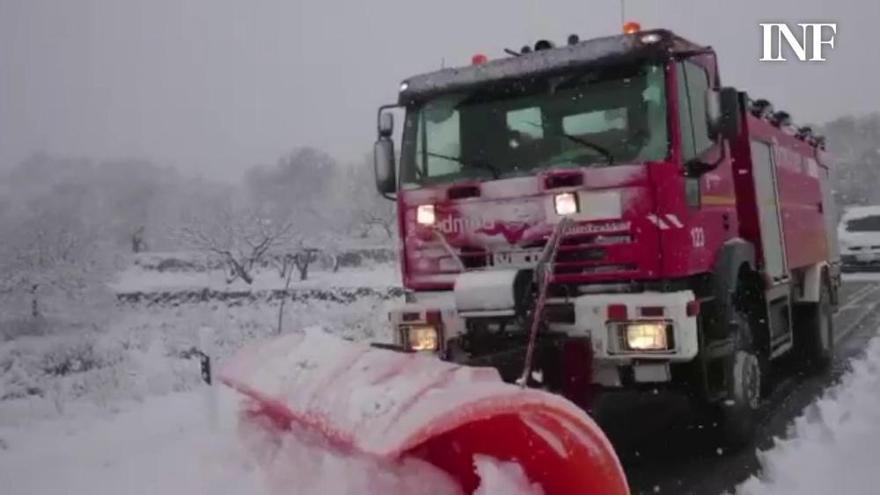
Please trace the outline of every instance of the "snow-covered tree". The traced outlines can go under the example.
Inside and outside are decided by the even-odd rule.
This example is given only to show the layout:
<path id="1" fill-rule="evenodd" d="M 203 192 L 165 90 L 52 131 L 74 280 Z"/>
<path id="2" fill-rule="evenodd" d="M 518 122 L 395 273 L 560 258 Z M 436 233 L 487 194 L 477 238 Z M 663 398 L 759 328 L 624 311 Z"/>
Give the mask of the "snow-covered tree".
<path id="1" fill-rule="evenodd" d="M 294 225 L 289 219 L 275 215 L 269 215 L 259 210 L 246 208 L 236 210 L 230 207 L 216 210 L 210 215 L 194 219 L 178 231 L 182 242 L 194 249 L 219 257 L 227 267 L 227 283 L 240 279 L 249 285 L 253 283 L 255 269 L 269 262 L 269 254 L 290 244 L 294 238 Z"/>
<path id="2" fill-rule="evenodd" d="M 880 181 L 880 112 L 859 117 L 848 116 L 837 119 L 819 128 L 819 132 L 827 137 L 829 149 L 834 158 L 835 197 L 839 206 L 880 204 L 880 188 L 876 188 Z"/>
<path id="3" fill-rule="evenodd" d="M 336 205 L 338 222 L 337 232 L 355 239 L 371 238 L 378 242 L 391 242 L 395 236 L 397 219 L 394 202 L 380 196 L 374 185 L 372 158 L 371 155 L 358 163 L 338 167 L 334 182 L 334 196 L 339 199 Z"/>
<path id="4" fill-rule="evenodd" d="M 19 210 L 16 217 L 5 216 L 2 227 L 4 240 L 0 254 L 0 298 L 7 314 L 26 316 L 38 321 L 49 315 L 62 317 L 71 316 L 71 312 L 86 310 L 100 300 L 105 300 L 109 297 L 105 289 L 105 282 L 113 267 L 113 256 L 86 223 L 73 221 L 50 210 L 25 215 Z"/>

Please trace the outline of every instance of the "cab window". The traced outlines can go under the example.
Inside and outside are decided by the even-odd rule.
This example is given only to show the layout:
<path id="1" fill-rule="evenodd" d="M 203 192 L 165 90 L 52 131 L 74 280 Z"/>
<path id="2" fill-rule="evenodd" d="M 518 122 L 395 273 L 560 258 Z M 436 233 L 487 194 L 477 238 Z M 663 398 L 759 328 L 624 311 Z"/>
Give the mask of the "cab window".
<path id="1" fill-rule="evenodd" d="M 710 86 L 708 74 L 705 69 L 688 61 L 677 64 L 677 81 L 679 116 L 681 131 L 682 153 L 685 162 L 698 157 L 713 145 L 709 130 L 706 103 L 706 96 Z"/>

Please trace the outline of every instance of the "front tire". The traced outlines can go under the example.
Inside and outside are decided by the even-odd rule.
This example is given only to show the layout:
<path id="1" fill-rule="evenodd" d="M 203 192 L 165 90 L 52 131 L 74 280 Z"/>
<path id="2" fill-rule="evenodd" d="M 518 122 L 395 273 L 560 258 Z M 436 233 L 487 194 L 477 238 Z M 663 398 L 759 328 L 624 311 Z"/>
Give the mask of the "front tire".
<path id="1" fill-rule="evenodd" d="M 739 448 L 748 444 L 754 436 L 757 425 L 757 415 L 761 399 L 761 388 L 763 379 L 761 366 L 758 356 L 746 348 L 735 352 L 729 365 L 728 398 L 721 404 L 721 432 L 723 441 L 730 447 Z"/>

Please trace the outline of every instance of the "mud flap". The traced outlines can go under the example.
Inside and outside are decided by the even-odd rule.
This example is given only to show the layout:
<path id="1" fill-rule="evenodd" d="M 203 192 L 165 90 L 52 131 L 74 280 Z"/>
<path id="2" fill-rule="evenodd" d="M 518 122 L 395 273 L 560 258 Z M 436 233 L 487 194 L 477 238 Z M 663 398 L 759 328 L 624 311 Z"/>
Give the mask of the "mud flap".
<path id="1" fill-rule="evenodd" d="M 580 408 L 560 396 L 503 383 L 495 369 L 465 367 L 438 360 L 431 356 L 398 353 L 345 341 L 318 331 L 286 335 L 241 351 L 220 373 L 221 381 L 259 403 L 261 412 L 282 429 L 296 426 L 322 436 L 341 451 L 392 463 L 415 457 L 442 469 L 458 482 L 465 493 L 472 493 L 480 484 L 474 468 L 474 456 L 480 454 L 519 464 L 532 482 L 540 484 L 545 494 L 596 493 L 622 495 L 629 493 L 625 477 L 613 449 L 601 430 Z"/>

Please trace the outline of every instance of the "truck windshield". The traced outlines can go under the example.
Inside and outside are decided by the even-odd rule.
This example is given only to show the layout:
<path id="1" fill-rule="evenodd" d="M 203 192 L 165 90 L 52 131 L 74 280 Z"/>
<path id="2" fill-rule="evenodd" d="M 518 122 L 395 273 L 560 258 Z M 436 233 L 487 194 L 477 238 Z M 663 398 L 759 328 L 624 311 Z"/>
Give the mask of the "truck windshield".
<path id="1" fill-rule="evenodd" d="M 409 108 L 403 136 L 400 177 L 403 189 L 473 178 L 487 179 L 527 175 L 544 168 L 571 167 L 599 167 L 664 159 L 668 153 L 664 73 L 663 66 L 646 65 L 516 82 L 443 95 Z"/>

